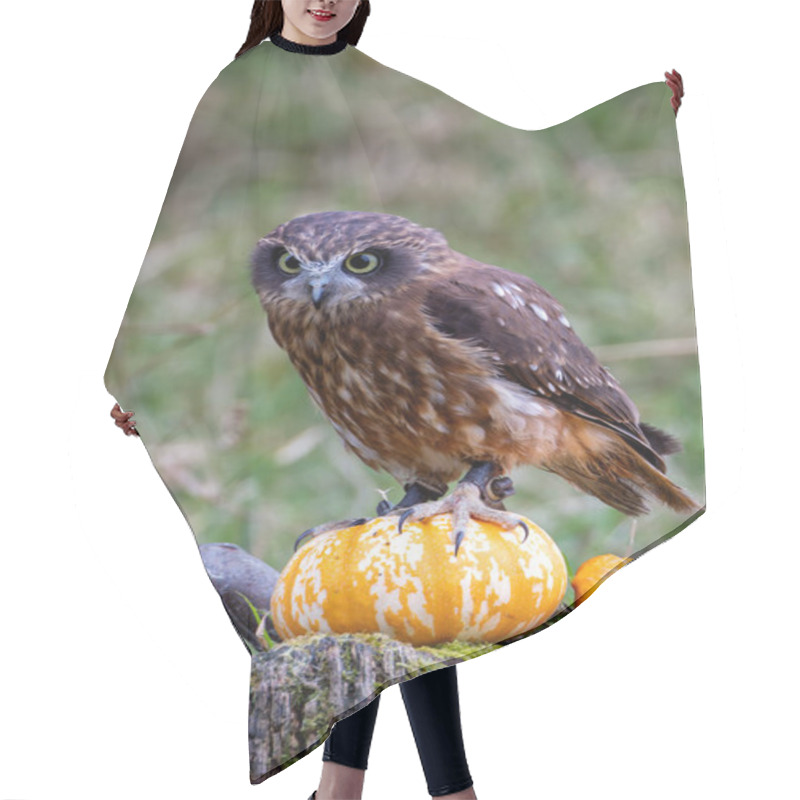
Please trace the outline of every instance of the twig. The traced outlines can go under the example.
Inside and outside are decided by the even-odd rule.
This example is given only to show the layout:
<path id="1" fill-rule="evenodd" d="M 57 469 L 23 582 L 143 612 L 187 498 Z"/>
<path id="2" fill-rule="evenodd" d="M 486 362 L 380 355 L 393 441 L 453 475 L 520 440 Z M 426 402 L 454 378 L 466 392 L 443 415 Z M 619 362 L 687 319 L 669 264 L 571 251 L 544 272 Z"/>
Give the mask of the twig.
<path id="1" fill-rule="evenodd" d="M 630 523 L 629 536 L 627 548 L 625 554 L 625 558 L 630 558 L 634 551 L 635 543 L 635 538 L 637 523 L 637 519 L 633 518 Z"/>
<path id="2" fill-rule="evenodd" d="M 697 343 L 695 338 L 681 338 L 679 339 L 669 339 L 642 341 L 618 344 L 592 346 L 592 351 L 600 360 L 611 361 L 644 358 L 691 355 L 697 353 Z"/>

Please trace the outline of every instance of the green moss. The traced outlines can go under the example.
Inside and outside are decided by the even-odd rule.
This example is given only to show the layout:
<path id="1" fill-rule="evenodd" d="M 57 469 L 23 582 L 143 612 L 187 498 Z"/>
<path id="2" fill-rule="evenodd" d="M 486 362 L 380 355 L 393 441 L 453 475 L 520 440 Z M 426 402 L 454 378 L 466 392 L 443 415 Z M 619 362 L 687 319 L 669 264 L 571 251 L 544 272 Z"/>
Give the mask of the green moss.
<path id="1" fill-rule="evenodd" d="M 458 658 L 462 660 L 468 660 L 501 647 L 498 645 L 489 643 L 469 642 L 456 640 L 433 646 L 422 646 L 416 649 L 435 655 L 443 660 L 448 659 Z"/>
<path id="2" fill-rule="evenodd" d="M 360 640 L 365 644 L 377 650 L 381 650 L 388 643 L 393 641 L 405 646 L 409 647 L 418 652 L 427 654 L 441 660 L 456 659 L 467 660 L 500 648 L 499 644 L 455 640 L 434 645 L 415 646 L 379 632 L 341 634 L 319 633 L 307 634 L 293 638 L 289 641 L 278 644 L 273 650 L 276 655 L 281 648 L 292 647 L 304 648 L 312 645 L 316 641 L 327 638 L 351 638 Z M 343 658 L 349 659 L 344 666 L 343 671 L 354 671 L 354 666 L 350 661 L 349 650 L 342 649 Z"/>

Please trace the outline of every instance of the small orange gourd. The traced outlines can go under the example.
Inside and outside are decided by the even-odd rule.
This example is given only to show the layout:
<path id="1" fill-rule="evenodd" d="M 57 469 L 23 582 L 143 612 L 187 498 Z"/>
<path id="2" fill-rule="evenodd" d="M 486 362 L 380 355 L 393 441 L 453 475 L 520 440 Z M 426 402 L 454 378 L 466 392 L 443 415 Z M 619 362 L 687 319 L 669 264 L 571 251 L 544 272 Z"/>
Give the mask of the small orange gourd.
<path id="1" fill-rule="evenodd" d="M 399 534 L 397 516 L 376 518 L 364 524 L 319 535 L 300 548 L 283 569 L 272 596 L 271 609 L 274 625 L 283 639 L 310 633 L 381 632 L 414 645 L 432 644 L 455 640 L 495 643 L 537 627 L 553 615 L 565 593 L 568 579 L 564 558 L 552 538 L 526 518 L 530 534 L 523 544 L 521 527 L 509 532 L 494 524 L 471 519 L 457 557 L 454 553 L 451 515 L 443 514 L 417 522 L 407 521 Z"/>
<path id="2" fill-rule="evenodd" d="M 622 558 L 612 554 L 602 554 L 593 557 L 581 564 L 571 582 L 575 595 L 574 605 L 577 606 L 590 596 L 609 574 L 617 568 L 627 563 L 630 559 Z"/>

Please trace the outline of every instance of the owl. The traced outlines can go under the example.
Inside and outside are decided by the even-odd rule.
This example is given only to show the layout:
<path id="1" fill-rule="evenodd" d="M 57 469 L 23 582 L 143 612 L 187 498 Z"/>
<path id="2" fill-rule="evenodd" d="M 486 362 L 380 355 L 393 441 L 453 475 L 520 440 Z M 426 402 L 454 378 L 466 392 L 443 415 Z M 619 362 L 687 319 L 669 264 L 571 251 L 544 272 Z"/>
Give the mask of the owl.
<path id="1" fill-rule="evenodd" d="M 505 511 L 501 500 L 514 490 L 508 473 L 521 464 L 554 472 L 579 489 L 633 517 L 647 512 L 650 497 L 681 513 L 698 510 L 696 502 L 666 477 L 663 456 L 680 449 L 675 438 L 641 421 L 636 407 L 615 379 L 578 337 L 559 303 L 532 279 L 454 251 L 440 232 L 395 215 L 354 211 L 327 211 L 299 216 L 282 224 L 259 241 L 251 259 L 252 282 L 267 316 L 270 331 L 299 373 L 311 397 L 339 434 L 346 448 L 375 470 L 383 469 L 404 486 L 406 496 L 393 508 L 404 520 L 452 512 L 456 555 L 470 516 L 496 522 L 509 529 L 521 521 Z M 456 490 L 442 500 L 449 482 L 461 478 Z"/>

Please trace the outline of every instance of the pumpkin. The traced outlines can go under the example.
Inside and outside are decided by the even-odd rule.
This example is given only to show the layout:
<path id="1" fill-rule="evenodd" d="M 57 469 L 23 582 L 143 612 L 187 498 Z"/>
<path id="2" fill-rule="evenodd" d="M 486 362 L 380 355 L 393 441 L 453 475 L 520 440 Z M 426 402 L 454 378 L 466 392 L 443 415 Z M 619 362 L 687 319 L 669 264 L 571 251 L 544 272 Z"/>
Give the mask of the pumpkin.
<path id="1" fill-rule="evenodd" d="M 568 576 L 563 556 L 553 540 L 533 522 L 523 518 L 530 531 L 524 544 L 522 528 L 506 531 L 495 524 L 471 519 L 457 557 L 454 553 L 451 514 L 443 514 L 419 521 L 407 521 L 399 534 L 397 516 L 376 518 L 360 525 L 319 534 L 301 547 L 282 570 L 270 602 L 274 625 L 283 639 L 311 633 L 381 632 L 417 646 L 455 640 L 495 643 L 537 627 L 554 614 L 566 591 Z"/>
<path id="2" fill-rule="evenodd" d="M 630 561 L 630 558 L 621 558 L 612 554 L 602 554 L 589 559 L 580 566 L 571 582 L 575 595 L 575 600 L 574 604 L 576 607 L 592 594 L 595 590 L 609 574 Z"/>

